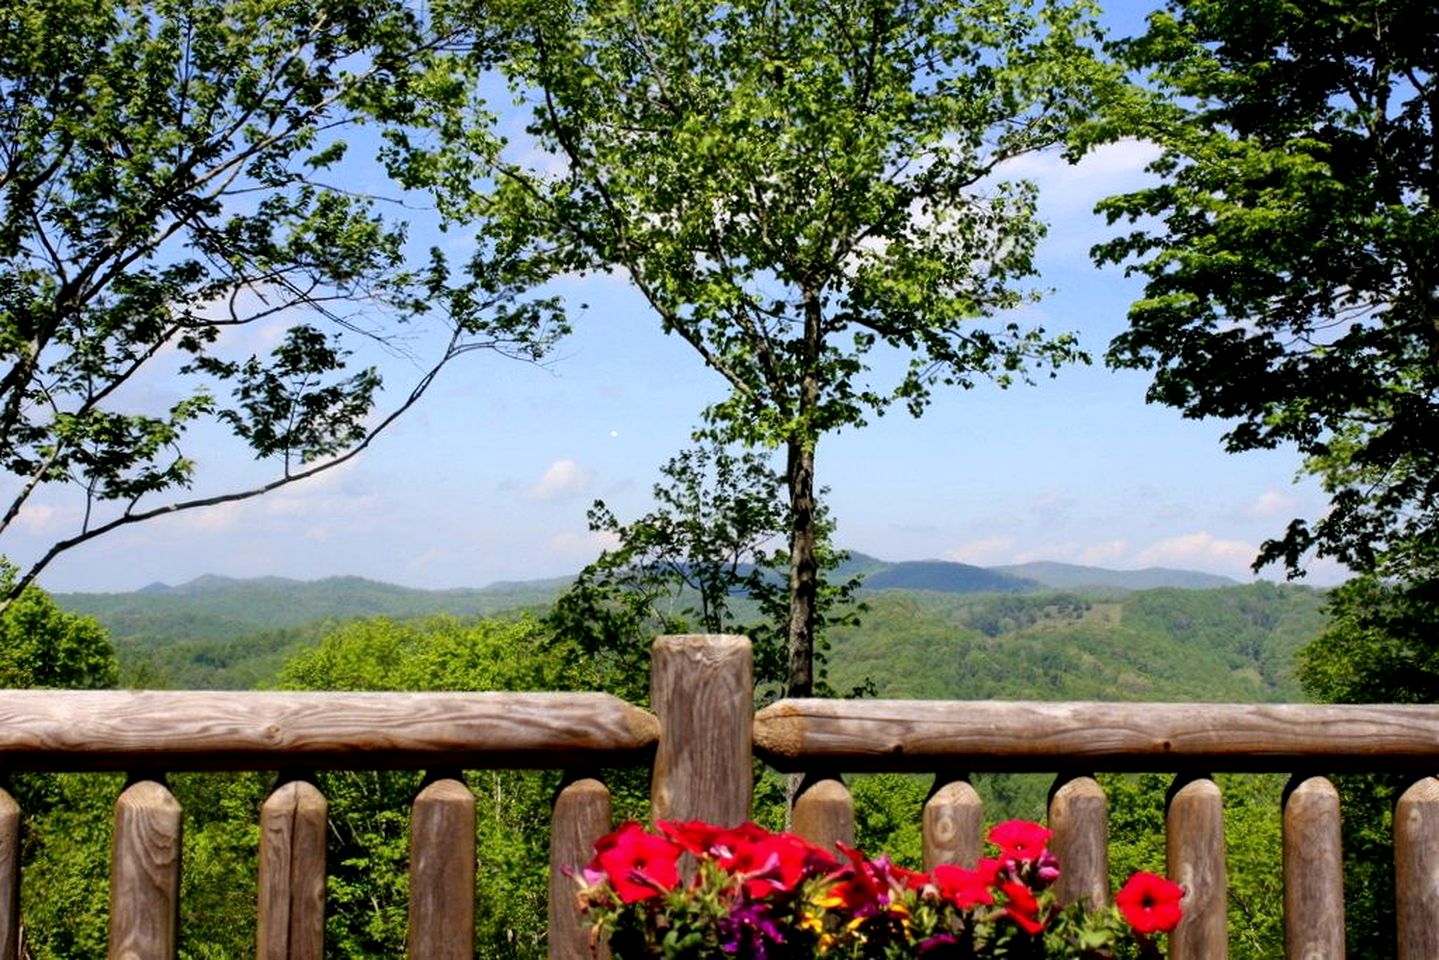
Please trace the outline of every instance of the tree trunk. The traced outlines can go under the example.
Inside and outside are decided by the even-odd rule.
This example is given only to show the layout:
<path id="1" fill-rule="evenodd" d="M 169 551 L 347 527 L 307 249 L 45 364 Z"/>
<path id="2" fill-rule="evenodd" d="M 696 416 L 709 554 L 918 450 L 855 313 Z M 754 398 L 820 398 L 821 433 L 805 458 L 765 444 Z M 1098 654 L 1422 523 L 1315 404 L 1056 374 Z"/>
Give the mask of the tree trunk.
<path id="1" fill-rule="evenodd" d="M 789 667 L 786 697 L 811 697 L 814 691 L 814 650 L 818 601 L 818 572 L 814 470 L 814 457 L 817 440 L 814 425 L 820 398 L 819 370 L 823 344 L 823 310 L 818 291 L 806 290 L 804 301 L 804 331 L 802 349 L 804 369 L 797 406 L 798 424 L 788 436 L 786 476 L 790 503 L 790 612 L 788 635 Z"/>
<path id="2" fill-rule="evenodd" d="M 789 443 L 786 474 L 790 503 L 790 614 L 788 632 L 789 667 L 786 695 L 792 697 L 808 697 L 813 695 L 813 671 L 815 620 L 817 615 L 818 565 L 816 553 L 813 445 L 792 439 Z"/>

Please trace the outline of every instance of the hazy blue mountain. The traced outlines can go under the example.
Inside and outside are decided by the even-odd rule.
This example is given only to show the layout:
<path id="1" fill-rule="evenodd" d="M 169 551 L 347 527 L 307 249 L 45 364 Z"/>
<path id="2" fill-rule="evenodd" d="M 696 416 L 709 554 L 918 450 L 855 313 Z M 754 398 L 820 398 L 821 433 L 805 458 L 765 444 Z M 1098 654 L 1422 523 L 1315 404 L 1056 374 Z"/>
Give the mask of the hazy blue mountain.
<path id="1" fill-rule="evenodd" d="M 1037 581 L 986 568 L 948 561 L 907 561 L 886 565 L 867 574 L 863 583 L 864 588 L 874 590 L 921 590 L 952 593 L 994 592 L 1024 592 L 1040 589 L 1043 585 Z"/>
<path id="2" fill-rule="evenodd" d="M 1166 587 L 1189 589 L 1215 589 L 1238 585 L 1239 581 L 1223 576 L 1201 572 L 1155 567 L 1133 570 L 1117 570 L 1047 561 L 1038 561 L 1023 564 L 1000 566 L 988 568 L 995 572 L 1032 581 L 1050 589 L 1075 589 L 1085 587 L 1101 587 L 1131 590 L 1142 590 Z"/>
<path id="3" fill-rule="evenodd" d="M 546 606 L 571 578 L 499 583 L 477 589 L 421 590 L 351 576 L 302 581 L 276 577 L 241 579 L 206 575 L 179 585 L 154 584 L 130 593 L 57 593 L 56 602 L 66 609 L 95 616 L 117 640 L 210 640 L 227 639 L 322 621 L 337 621 L 379 616 L 401 618 L 446 613 L 458 616 L 483 616 L 522 608 Z"/>
<path id="4" fill-rule="evenodd" d="M 240 579 L 205 574 L 180 585 L 154 583 L 131 593 L 72 593 L 55 595 L 62 608 L 96 616 L 117 641 L 218 640 L 315 623 L 378 616 L 401 618 L 446 613 L 458 616 L 482 616 L 512 610 L 547 606 L 572 578 L 497 583 L 478 589 L 422 590 L 351 576 L 305 581 L 274 577 Z M 939 560 L 891 562 L 856 552 L 836 572 L 840 577 L 862 574 L 867 591 L 923 591 L 946 594 L 1002 593 L 1011 594 L 1086 588 L 1141 590 L 1165 587 L 1212 589 L 1236 585 L 1228 578 L 1190 571 L 1158 569 L 1122 571 L 1047 562 L 990 568 Z"/>

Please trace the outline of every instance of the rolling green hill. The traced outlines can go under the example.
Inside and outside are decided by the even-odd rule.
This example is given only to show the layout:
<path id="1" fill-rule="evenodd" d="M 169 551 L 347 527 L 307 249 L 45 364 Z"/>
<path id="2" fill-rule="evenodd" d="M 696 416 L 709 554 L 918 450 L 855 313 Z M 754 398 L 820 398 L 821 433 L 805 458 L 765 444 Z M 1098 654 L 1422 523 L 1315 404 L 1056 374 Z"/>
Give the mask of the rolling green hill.
<path id="1" fill-rule="evenodd" d="M 1106 587 L 1127 590 L 1142 590 L 1166 587 L 1200 590 L 1213 589 L 1239 585 L 1237 581 L 1227 577 L 1194 571 L 1154 567 L 1132 570 L 1118 570 L 1046 561 L 990 568 L 995 572 L 1036 582 L 1048 588 L 1065 590 L 1079 588 Z"/>
<path id="2" fill-rule="evenodd" d="M 860 627 L 833 632 L 830 677 L 836 689 L 846 689 L 869 678 L 881 697 L 1143 700 L 1277 701 L 1302 699 L 1292 675 L 1293 653 L 1323 628 L 1322 593 L 1310 588 L 1259 583 L 1205 591 L 1170 588 L 1137 592 L 1109 600 L 1072 593 L 965 595 L 905 592 L 874 594 Z"/>
<path id="3" fill-rule="evenodd" d="M 1309 588 L 1260 583 L 1212 589 L 957 592 L 892 589 L 868 591 L 861 627 L 833 631 L 829 682 L 842 691 L 870 679 L 881 696 L 932 698 L 997 698 L 1254 701 L 1299 699 L 1300 692 L 1292 676 L 1293 652 L 1321 631 L 1323 593 Z M 379 616 L 402 619 L 443 613 L 463 617 L 545 606 L 564 581 L 498 586 L 475 591 L 418 591 L 351 578 L 304 583 L 280 580 L 240 581 L 206 578 L 188 585 L 120 595 L 61 595 L 62 604 L 94 614 L 110 629 L 129 683 L 187 688 L 245 688 L 268 683 L 288 657 L 314 644 L 342 621 Z"/>
<path id="4" fill-rule="evenodd" d="M 339 621 L 381 616 L 405 618 L 447 613 L 457 616 L 482 616 L 523 608 L 545 606 L 569 583 L 569 578 L 497 583 L 480 589 L 419 590 L 357 577 L 335 577 L 310 582 L 274 577 L 244 579 L 204 576 L 179 586 L 156 584 L 135 592 L 101 594 L 81 593 L 55 594 L 55 600 L 62 608 L 96 617 L 109 631 L 114 641 L 150 643 L 231 640 L 266 631 L 284 630 L 324 620 Z"/>

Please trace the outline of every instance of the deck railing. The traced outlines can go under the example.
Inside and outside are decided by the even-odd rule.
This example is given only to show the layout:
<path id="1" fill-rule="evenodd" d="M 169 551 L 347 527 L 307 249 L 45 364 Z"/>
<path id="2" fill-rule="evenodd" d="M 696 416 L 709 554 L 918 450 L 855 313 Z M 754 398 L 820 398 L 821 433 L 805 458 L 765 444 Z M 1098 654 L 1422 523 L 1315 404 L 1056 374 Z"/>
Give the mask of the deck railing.
<path id="1" fill-rule="evenodd" d="M 593 841 L 611 827 L 610 794 L 593 770 L 652 762 L 652 816 L 737 823 L 751 812 L 753 754 L 803 778 L 793 809 L 793 828 L 816 842 L 853 841 L 854 807 L 841 773 L 890 771 L 934 773 L 937 781 L 922 811 L 925 861 L 974 862 L 980 850 L 982 809 L 967 775 L 987 771 L 1058 773 L 1048 808 L 1055 850 L 1065 865 L 1061 897 L 1108 900 L 1106 800 L 1093 774 L 1113 770 L 1175 773 L 1167 800 L 1166 835 L 1169 874 L 1188 888 L 1185 919 L 1170 941 L 1175 960 L 1212 960 L 1226 956 L 1223 802 L 1211 772 L 1270 771 L 1293 775 L 1283 801 L 1286 956 L 1337 959 L 1344 951 L 1339 802 L 1327 773 L 1399 771 L 1415 775 L 1395 814 L 1399 955 L 1404 960 L 1439 959 L 1439 779 L 1439 707 L 785 700 L 752 715 L 752 670 L 748 642 L 735 636 L 683 636 L 656 640 L 651 681 L 651 713 L 602 693 L 225 693 L 13 691 L 0 693 L 0 765 L 6 770 L 126 770 L 131 778 L 116 802 L 111 876 L 110 957 L 172 960 L 177 940 L 181 812 L 163 777 L 176 771 L 275 770 L 281 774 L 260 815 L 257 954 L 264 960 L 321 957 L 324 947 L 326 800 L 307 777 L 318 769 L 424 769 L 428 776 L 412 807 L 408 954 L 428 960 L 473 956 L 475 800 L 457 771 L 484 768 L 568 770 L 552 810 L 550 957 L 592 956 L 564 866 L 587 861 Z M 0 791 L 0 960 L 17 956 L 20 809 Z"/>

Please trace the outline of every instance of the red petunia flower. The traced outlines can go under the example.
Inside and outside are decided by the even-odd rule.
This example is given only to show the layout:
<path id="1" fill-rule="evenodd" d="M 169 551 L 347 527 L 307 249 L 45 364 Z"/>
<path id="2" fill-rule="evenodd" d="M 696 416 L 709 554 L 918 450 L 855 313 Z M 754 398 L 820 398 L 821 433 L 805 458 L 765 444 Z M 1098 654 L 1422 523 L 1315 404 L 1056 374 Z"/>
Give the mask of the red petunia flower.
<path id="1" fill-rule="evenodd" d="M 702 821 L 658 821 L 655 826 L 672 841 L 680 846 L 687 852 L 699 857 L 708 857 L 718 837 L 725 832 L 725 829 Z"/>
<path id="2" fill-rule="evenodd" d="M 994 900 L 991 888 L 995 877 L 992 871 L 968 869 L 951 864 L 939 864 L 932 872 L 933 881 L 941 896 L 959 909 L 968 909 L 975 906 L 993 904 Z"/>
<path id="3" fill-rule="evenodd" d="M 745 890 L 751 898 L 760 898 L 775 892 L 791 892 L 808 877 L 823 875 L 838 867 L 838 863 L 832 855 L 806 840 L 789 832 L 768 835 L 750 844 L 742 856 L 748 862 L 740 872 L 746 875 Z"/>
<path id="4" fill-rule="evenodd" d="M 1004 859 L 1027 862 L 1036 860 L 1045 852 L 1046 844 L 1052 835 L 1052 831 L 1034 822 L 1016 819 L 1003 822 L 993 827 L 988 835 L 990 842 L 1000 848 Z"/>
<path id="5" fill-rule="evenodd" d="M 606 875 L 620 900 L 627 904 L 654 897 L 674 888 L 679 882 L 678 861 L 683 849 L 664 837 L 648 834 L 639 823 L 627 822 L 618 829 L 595 842 L 596 853 L 588 869 L 601 871 Z"/>
<path id="6" fill-rule="evenodd" d="M 1017 924 L 1028 933 L 1032 935 L 1040 933 L 1044 928 L 1044 921 L 1039 915 L 1039 906 L 1036 898 L 1031 890 L 1023 884 L 1012 880 L 1004 880 L 999 887 L 1006 897 L 1005 912 Z"/>
<path id="7" fill-rule="evenodd" d="M 1127 922 L 1141 935 L 1149 936 L 1159 932 L 1170 932 L 1177 926 L 1182 917 L 1180 902 L 1185 893 L 1181 886 L 1155 874 L 1141 871 L 1133 874 L 1115 897 L 1115 902 Z"/>

